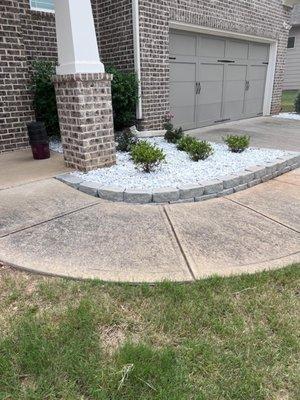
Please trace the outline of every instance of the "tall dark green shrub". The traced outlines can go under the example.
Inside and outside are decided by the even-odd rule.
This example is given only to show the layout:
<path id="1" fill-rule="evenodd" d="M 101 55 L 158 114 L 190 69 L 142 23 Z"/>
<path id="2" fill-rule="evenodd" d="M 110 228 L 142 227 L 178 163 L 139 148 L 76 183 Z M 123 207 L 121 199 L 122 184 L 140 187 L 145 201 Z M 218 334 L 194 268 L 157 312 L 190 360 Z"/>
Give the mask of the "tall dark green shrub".
<path id="1" fill-rule="evenodd" d="M 300 92 L 299 92 L 296 97 L 295 102 L 295 112 L 299 114 L 300 114 Z"/>
<path id="2" fill-rule="evenodd" d="M 114 118 L 114 125 L 116 130 L 121 130 L 130 126 L 135 123 L 136 106 L 138 99 L 138 82 L 135 73 L 123 72 L 114 67 L 108 67 L 106 70 L 108 73 L 113 74 L 112 89 L 112 99 Z"/>
<path id="3" fill-rule="evenodd" d="M 60 136 L 59 121 L 58 116 L 56 99 L 54 86 L 52 82 L 52 77 L 55 73 L 55 65 L 50 61 L 42 61 L 34 61 L 32 65 L 33 69 L 33 81 L 32 88 L 34 95 L 34 101 L 33 105 L 35 110 L 36 119 L 44 122 L 49 136 Z"/>

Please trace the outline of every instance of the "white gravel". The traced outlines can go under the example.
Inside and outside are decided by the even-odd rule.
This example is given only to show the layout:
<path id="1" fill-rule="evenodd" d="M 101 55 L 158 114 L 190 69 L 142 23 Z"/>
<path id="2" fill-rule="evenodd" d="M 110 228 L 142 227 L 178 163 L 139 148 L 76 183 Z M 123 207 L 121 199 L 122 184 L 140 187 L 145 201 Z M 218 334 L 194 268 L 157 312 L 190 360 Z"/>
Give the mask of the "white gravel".
<path id="1" fill-rule="evenodd" d="M 290 120 L 300 120 L 300 114 L 294 113 L 281 113 L 277 115 L 274 115 L 273 118 L 292 119 Z"/>
<path id="2" fill-rule="evenodd" d="M 49 147 L 51 151 L 62 154 L 63 152 L 63 148 L 61 142 L 59 138 L 52 137 L 49 141 Z"/>
<path id="3" fill-rule="evenodd" d="M 248 167 L 256 165 L 262 165 L 276 160 L 276 158 L 289 155 L 291 152 L 278 150 L 249 148 L 244 153 L 238 154 L 229 152 L 226 145 L 212 143 L 215 153 L 205 161 L 193 162 L 185 152 L 178 151 L 175 145 L 167 143 L 163 138 L 152 138 L 147 141 L 157 144 L 166 154 L 166 162 L 159 167 L 156 171 L 149 174 L 143 172 L 137 169 L 131 160 L 129 153 L 117 153 L 117 165 L 110 167 L 91 171 L 85 174 L 78 172 L 72 173 L 76 176 L 81 178 L 85 181 L 98 182 L 104 185 L 113 186 L 120 186 L 133 189 L 153 189 L 163 187 L 176 186 L 182 184 L 202 182 L 208 180 L 221 178 L 231 174 L 236 174 L 243 171 Z"/>

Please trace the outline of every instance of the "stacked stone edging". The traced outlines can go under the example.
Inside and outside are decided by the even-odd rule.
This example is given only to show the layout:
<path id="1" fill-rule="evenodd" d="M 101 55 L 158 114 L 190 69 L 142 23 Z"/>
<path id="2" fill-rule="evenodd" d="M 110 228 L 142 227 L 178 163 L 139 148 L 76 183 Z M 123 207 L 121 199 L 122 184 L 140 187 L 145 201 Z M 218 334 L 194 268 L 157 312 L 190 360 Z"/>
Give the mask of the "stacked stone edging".
<path id="1" fill-rule="evenodd" d="M 129 189 L 122 187 L 105 186 L 98 182 L 87 182 L 69 173 L 55 177 L 66 184 L 87 194 L 107 200 L 117 202 L 122 202 L 140 204 L 182 203 L 203 201 L 214 198 L 226 196 L 254 186 L 272 179 L 300 167 L 300 153 L 289 157 L 283 158 L 279 158 L 274 162 L 268 163 L 264 166 L 254 166 L 248 168 L 240 174 L 227 176 L 222 179 L 207 181 L 196 184 L 179 185 L 176 187 L 167 187 L 150 190 L 138 189 Z"/>

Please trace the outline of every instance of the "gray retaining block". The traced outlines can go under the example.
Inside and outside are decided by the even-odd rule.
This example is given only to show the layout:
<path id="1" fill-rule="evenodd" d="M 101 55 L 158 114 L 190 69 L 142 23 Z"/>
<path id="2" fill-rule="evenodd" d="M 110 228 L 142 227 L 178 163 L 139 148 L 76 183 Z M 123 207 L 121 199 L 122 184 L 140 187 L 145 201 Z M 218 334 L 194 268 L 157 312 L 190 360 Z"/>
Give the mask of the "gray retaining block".
<path id="1" fill-rule="evenodd" d="M 79 178 L 68 173 L 67 173 L 65 174 L 64 174 L 56 176 L 56 179 L 74 188 L 78 189 L 79 185 L 83 182 L 83 180 Z"/>
<path id="2" fill-rule="evenodd" d="M 225 190 L 230 189 L 234 187 L 239 185 L 241 182 L 241 177 L 238 175 L 230 175 L 223 178 L 223 186 Z"/>
<path id="3" fill-rule="evenodd" d="M 179 190 L 175 188 L 171 187 L 166 187 L 168 188 L 156 189 L 153 192 L 153 202 L 156 203 L 161 203 L 175 201 L 179 200 Z"/>
<path id="4" fill-rule="evenodd" d="M 98 196 L 103 199 L 113 201 L 119 202 L 123 202 L 124 201 L 124 197 L 125 187 L 124 188 L 116 186 L 103 186 L 99 188 L 98 192 Z"/>
<path id="5" fill-rule="evenodd" d="M 234 189 L 232 188 L 228 188 L 230 189 L 226 189 L 219 193 L 218 192 L 218 197 L 222 197 L 230 195 L 234 193 Z"/>
<path id="6" fill-rule="evenodd" d="M 194 184 L 185 184 L 187 185 L 182 185 L 178 186 L 178 187 L 180 198 L 185 200 L 193 198 L 202 196 L 204 192 L 204 187 Z"/>
<path id="7" fill-rule="evenodd" d="M 152 201 L 152 192 L 149 192 L 141 190 L 133 190 L 127 189 L 129 190 L 125 190 L 124 195 L 124 201 L 130 203 L 138 203 L 142 204 L 151 203 Z"/>
<path id="8" fill-rule="evenodd" d="M 255 186 L 263 182 L 262 181 L 261 179 L 254 179 L 254 180 L 248 183 L 248 188 L 254 187 Z"/>
<path id="9" fill-rule="evenodd" d="M 187 203 L 191 203 L 195 202 L 195 198 L 191 198 L 187 199 L 180 199 L 176 201 L 170 201 L 169 204 L 174 204 Z"/>
<path id="10" fill-rule="evenodd" d="M 254 179 L 259 179 L 266 175 L 266 171 L 264 167 L 260 166 L 254 166 L 246 169 L 247 172 L 254 173 Z"/>
<path id="11" fill-rule="evenodd" d="M 223 181 L 217 180 L 211 180 L 213 181 L 209 181 L 201 182 L 201 184 L 204 188 L 204 195 L 209 195 L 213 194 L 218 193 L 221 191 L 223 191 Z"/>
<path id="12" fill-rule="evenodd" d="M 255 173 L 248 171 L 246 171 L 240 174 L 240 176 L 241 180 L 240 178 L 240 185 L 247 184 L 251 181 L 255 179 Z"/>
<path id="13" fill-rule="evenodd" d="M 195 202 L 200 202 L 204 201 L 218 197 L 218 194 L 217 193 L 213 193 L 213 194 L 201 196 L 202 197 L 195 198 Z"/>
<path id="14" fill-rule="evenodd" d="M 242 184 L 234 188 L 234 193 L 235 193 L 239 192 L 248 188 L 248 183 L 243 183 L 245 184 Z"/>
<path id="15" fill-rule="evenodd" d="M 87 182 L 87 181 L 79 185 L 79 191 L 80 191 L 95 197 L 98 197 L 98 191 L 101 185 L 99 183 L 93 182 Z"/>

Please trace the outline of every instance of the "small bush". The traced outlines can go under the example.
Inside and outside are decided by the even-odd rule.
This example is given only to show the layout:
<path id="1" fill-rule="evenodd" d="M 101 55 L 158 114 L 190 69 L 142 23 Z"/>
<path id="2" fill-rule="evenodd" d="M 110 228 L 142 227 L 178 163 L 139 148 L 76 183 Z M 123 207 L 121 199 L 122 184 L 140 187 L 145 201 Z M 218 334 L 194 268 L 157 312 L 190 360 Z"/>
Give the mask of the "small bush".
<path id="1" fill-rule="evenodd" d="M 153 145 L 148 142 L 144 140 L 139 142 L 131 148 L 131 156 L 133 161 L 137 166 L 142 168 L 143 171 L 149 173 L 157 167 L 165 160 L 165 156 L 164 152 L 155 145 Z"/>
<path id="2" fill-rule="evenodd" d="M 169 143 L 177 143 L 183 136 L 183 132 L 182 128 L 174 129 L 174 127 L 171 121 L 172 120 L 174 116 L 170 113 L 168 113 L 165 117 L 165 122 L 163 126 L 166 131 L 164 138 Z"/>
<path id="3" fill-rule="evenodd" d="M 300 114 L 300 92 L 299 92 L 296 97 L 295 102 L 295 112 L 299 114 Z"/>
<path id="4" fill-rule="evenodd" d="M 45 123 L 48 136 L 60 136 L 60 132 L 58 115 L 55 90 L 52 78 L 55 73 L 55 67 L 53 63 L 49 61 L 34 61 L 32 65 L 33 70 L 32 87 L 31 86 L 34 96 L 33 106 L 35 111 L 36 119 Z"/>
<path id="5" fill-rule="evenodd" d="M 106 70 L 108 73 L 113 74 L 112 89 L 112 101 L 114 120 L 114 125 L 116 130 L 121 130 L 130 126 L 135 122 L 136 109 L 136 105 L 138 100 L 138 81 L 135 73 L 123 72 L 114 67 L 108 67 Z"/>
<path id="6" fill-rule="evenodd" d="M 183 136 L 177 143 L 177 148 L 179 151 L 183 151 L 188 152 L 189 150 L 190 145 L 196 141 L 196 139 L 191 137 L 192 136 Z"/>
<path id="7" fill-rule="evenodd" d="M 117 144 L 117 150 L 123 152 L 129 152 L 131 149 L 133 145 L 137 144 L 138 140 L 138 139 L 134 133 L 129 129 L 125 129 L 124 131 L 120 132 L 116 138 Z"/>
<path id="8" fill-rule="evenodd" d="M 206 159 L 211 155 L 212 155 L 214 151 L 211 145 L 206 141 L 199 141 L 195 139 L 194 139 L 192 143 L 190 143 L 188 149 L 188 153 L 193 161 L 205 160 Z"/>
<path id="9" fill-rule="evenodd" d="M 250 143 L 250 136 L 245 135 L 241 136 L 235 135 L 229 135 L 225 138 L 223 138 L 224 141 L 228 146 L 231 152 L 237 153 L 241 153 L 243 152 L 249 147 Z"/>

